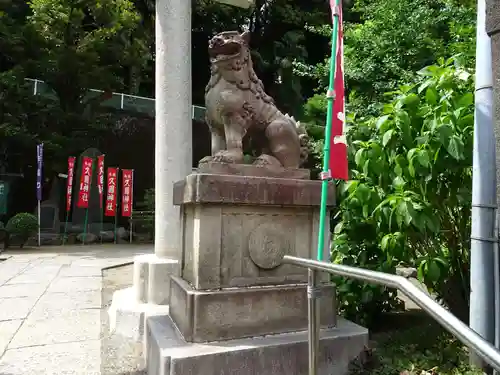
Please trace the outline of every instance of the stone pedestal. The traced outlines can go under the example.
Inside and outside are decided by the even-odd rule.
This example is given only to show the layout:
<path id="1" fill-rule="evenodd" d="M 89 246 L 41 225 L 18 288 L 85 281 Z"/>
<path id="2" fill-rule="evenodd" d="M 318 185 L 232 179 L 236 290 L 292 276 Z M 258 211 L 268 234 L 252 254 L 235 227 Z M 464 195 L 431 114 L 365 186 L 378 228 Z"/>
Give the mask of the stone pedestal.
<path id="1" fill-rule="evenodd" d="M 307 328 L 307 300 L 306 293 L 307 269 L 281 264 L 284 254 L 307 258 L 314 258 L 317 250 L 317 237 L 319 221 L 320 185 L 318 181 L 210 174 L 192 174 L 184 180 L 174 185 L 174 203 L 181 206 L 182 224 L 182 278 L 172 278 L 170 315 L 187 341 L 204 342 L 296 331 Z M 334 286 L 326 284 L 322 305 L 323 321 L 326 326 L 335 326 Z M 328 239 L 325 239 L 325 259 L 329 256 Z M 328 281 L 328 274 L 322 274 L 324 283 Z M 332 207 L 334 195 L 332 190 L 330 205 Z M 330 236 L 328 227 L 324 235 Z"/>
<path id="2" fill-rule="evenodd" d="M 307 368 L 307 269 L 281 263 L 284 254 L 313 259 L 316 255 L 321 187 L 320 181 L 212 174 L 193 174 L 174 185 L 174 203 L 181 207 L 182 245 L 181 276 L 171 278 L 169 317 L 150 319 L 147 324 L 147 360 L 149 374 L 220 374 L 222 368 L 229 373 L 304 375 Z M 320 303 L 322 334 L 321 374 L 344 374 L 348 362 L 361 353 L 367 339 L 367 331 L 350 323 L 337 328 L 334 285 L 329 282 L 329 275 L 321 273 L 320 280 L 323 291 Z M 330 230 L 326 227 L 324 255 L 328 260 Z M 340 361 L 343 363 L 341 372 L 331 372 L 329 367 Z M 333 206 L 335 197 L 332 184 L 327 206 Z M 274 364 L 274 369 L 262 370 L 262 363 Z M 353 339 L 349 342 L 345 340 L 354 326 Z M 348 346 L 338 353 L 340 340 Z M 172 359 L 179 355 L 182 359 L 177 358 L 177 367 L 172 367 Z M 243 362 L 248 369 L 241 368 Z"/>

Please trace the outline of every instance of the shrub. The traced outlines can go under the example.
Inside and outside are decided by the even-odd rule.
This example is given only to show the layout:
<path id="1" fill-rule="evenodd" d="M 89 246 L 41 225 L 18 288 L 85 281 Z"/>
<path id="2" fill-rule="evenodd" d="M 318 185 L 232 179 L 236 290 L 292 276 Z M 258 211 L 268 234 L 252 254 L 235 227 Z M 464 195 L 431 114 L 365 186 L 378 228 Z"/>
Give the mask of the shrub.
<path id="1" fill-rule="evenodd" d="M 456 64 L 454 58 L 420 70 L 418 80 L 411 86 L 406 86 L 393 93 L 395 99 L 386 105 L 380 116 L 358 121 L 348 132 L 351 180 L 341 186 L 340 209 L 332 246 L 332 261 L 339 263 L 393 273 L 398 265 L 412 266 L 418 269 L 418 278 L 460 318 L 466 321 L 468 317 L 468 298 L 470 290 L 468 272 L 470 237 L 473 127 L 474 119 L 473 76 Z M 384 288 L 340 279 L 338 289 L 341 308 L 347 316 L 366 323 L 375 318 L 377 314 L 398 307 L 395 292 Z"/>
<path id="2" fill-rule="evenodd" d="M 28 213 L 18 213 L 9 220 L 7 224 L 6 229 L 10 234 L 18 236 L 26 239 L 30 236 L 37 232 L 38 228 L 38 222 L 36 216 L 32 214 Z"/>

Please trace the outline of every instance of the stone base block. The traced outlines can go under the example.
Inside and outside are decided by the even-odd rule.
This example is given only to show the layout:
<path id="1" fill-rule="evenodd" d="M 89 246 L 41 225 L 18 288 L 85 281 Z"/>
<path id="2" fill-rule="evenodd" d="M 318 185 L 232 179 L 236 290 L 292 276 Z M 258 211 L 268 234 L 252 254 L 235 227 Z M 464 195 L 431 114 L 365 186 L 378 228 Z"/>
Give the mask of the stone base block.
<path id="1" fill-rule="evenodd" d="M 145 254 L 136 257 L 134 260 L 134 273 L 133 282 L 135 293 L 135 300 L 141 303 L 145 303 L 161 305 L 168 305 L 170 297 L 170 275 L 180 275 L 180 262 L 174 259 L 160 258 L 153 254 Z"/>
<path id="2" fill-rule="evenodd" d="M 303 179 L 310 180 L 310 170 L 306 169 L 286 169 L 282 167 L 272 166 L 265 166 L 267 167 L 243 164 L 234 164 L 214 162 L 206 162 L 204 163 L 200 163 L 197 169 L 196 173 L 209 174 L 232 175 L 240 176 L 257 177 L 288 178 L 289 179 Z"/>
<path id="3" fill-rule="evenodd" d="M 185 339 L 189 342 L 206 342 L 296 331 L 306 329 L 308 320 L 306 285 L 283 285 L 260 287 L 223 289 L 214 291 L 198 290 L 194 289 L 183 279 L 174 276 L 171 280 L 171 294 L 170 315 Z M 334 285 L 325 283 L 323 295 L 320 302 L 321 320 L 322 326 L 336 326 L 335 289 Z"/>
<path id="4" fill-rule="evenodd" d="M 170 318 L 167 316 L 147 318 L 146 347 L 146 366 L 148 375 L 215 375 L 226 374 L 249 375 L 307 375 L 308 371 L 307 331 L 298 332 L 260 337 L 226 341 L 206 344 L 187 343 L 179 334 Z M 362 355 L 368 342 L 368 330 L 345 320 L 339 319 L 338 326 L 334 328 L 323 329 L 320 334 L 319 363 L 318 375 L 346 375 L 351 362 Z"/>
<path id="5" fill-rule="evenodd" d="M 285 284 L 307 283 L 307 269 L 282 263 L 283 256 L 288 255 L 310 259 L 315 258 L 318 246 L 321 194 L 321 181 L 208 174 L 188 175 L 184 180 L 174 184 L 174 204 L 181 205 L 182 225 L 182 277 L 197 289 L 215 289 Z M 324 229 L 325 237 L 323 251 L 325 260 L 330 255 L 330 239 L 329 220 Z M 335 203 L 334 184 L 329 191 L 327 206 L 329 210 Z M 319 277 L 328 282 L 330 276 L 324 272 Z"/>
<path id="6" fill-rule="evenodd" d="M 159 305 L 139 303 L 134 299 L 135 289 L 132 287 L 114 291 L 112 302 L 108 310 L 109 320 L 109 329 L 111 334 L 117 334 L 123 337 L 131 339 L 137 342 L 141 342 L 144 336 L 146 318 L 151 316 L 164 315 L 169 314 L 169 309 L 168 305 Z"/>

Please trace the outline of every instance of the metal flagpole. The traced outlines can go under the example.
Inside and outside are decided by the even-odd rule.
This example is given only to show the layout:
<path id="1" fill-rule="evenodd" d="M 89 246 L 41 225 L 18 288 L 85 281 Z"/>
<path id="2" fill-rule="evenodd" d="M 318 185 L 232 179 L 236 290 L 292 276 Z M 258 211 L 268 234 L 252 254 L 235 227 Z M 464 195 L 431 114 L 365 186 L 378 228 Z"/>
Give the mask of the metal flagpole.
<path id="1" fill-rule="evenodd" d="M 320 215 L 318 237 L 317 260 L 322 262 L 324 257 L 325 235 L 325 226 L 327 209 L 328 189 L 328 185 L 332 177 L 330 169 L 330 148 L 332 129 L 333 107 L 335 96 L 334 88 L 336 65 L 338 34 L 339 30 L 340 0 L 330 0 L 330 4 L 332 9 L 333 24 L 331 38 L 331 56 L 330 61 L 329 84 L 327 95 L 327 115 L 325 127 L 325 134 L 323 162 L 323 170 L 320 175 L 322 182 L 321 196 Z M 308 342 L 309 348 L 309 375 L 317 375 L 318 370 L 319 348 L 319 329 L 320 325 L 318 313 L 319 309 L 318 289 L 316 271 L 309 269 L 308 296 L 308 313 L 309 325 L 308 330 L 309 338 Z"/>
<path id="2" fill-rule="evenodd" d="M 328 185 L 331 179 L 331 172 L 329 168 L 330 160 L 330 142 L 332 130 L 333 106 L 335 97 L 334 86 L 336 66 L 337 44 L 338 39 L 339 19 L 340 8 L 339 7 L 339 0 L 330 0 L 334 5 L 332 6 L 333 18 L 333 25 L 331 39 L 331 56 L 330 63 L 329 86 L 327 94 L 327 115 L 325 127 L 325 134 L 323 164 L 323 170 L 321 174 L 322 185 L 321 194 L 320 217 L 317 254 L 317 260 L 322 261 L 323 257 L 325 240 L 325 229 L 326 213 L 328 194 Z"/>

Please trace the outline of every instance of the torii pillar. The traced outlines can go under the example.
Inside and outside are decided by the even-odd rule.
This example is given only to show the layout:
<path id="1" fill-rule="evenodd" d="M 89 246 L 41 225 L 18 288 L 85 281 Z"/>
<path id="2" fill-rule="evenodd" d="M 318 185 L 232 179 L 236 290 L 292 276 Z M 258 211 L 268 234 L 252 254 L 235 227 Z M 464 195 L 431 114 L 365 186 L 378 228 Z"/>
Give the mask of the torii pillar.
<path id="1" fill-rule="evenodd" d="M 155 33 L 155 113 L 155 224 L 154 255 L 143 256 L 136 258 L 134 272 L 134 284 L 137 299 L 141 302 L 162 305 L 167 305 L 169 301 L 170 275 L 179 273 L 180 245 L 180 208 L 173 205 L 173 182 L 184 179 L 192 170 L 192 85 L 191 62 L 191 14 L 192 2 L 185 0 L 156 0 Z"/>

